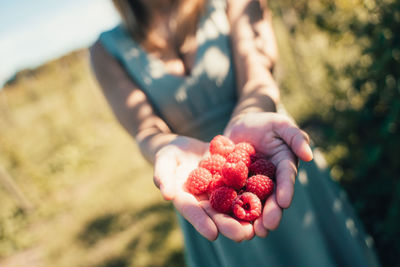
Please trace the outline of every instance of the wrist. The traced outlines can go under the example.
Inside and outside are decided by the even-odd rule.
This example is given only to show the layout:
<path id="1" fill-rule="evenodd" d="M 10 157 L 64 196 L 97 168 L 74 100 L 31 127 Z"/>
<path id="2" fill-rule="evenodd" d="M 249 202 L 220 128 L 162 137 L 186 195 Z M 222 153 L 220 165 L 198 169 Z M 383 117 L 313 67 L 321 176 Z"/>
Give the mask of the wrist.
<path id="1" fill-rule="evenodd" d="M 171 144 L 175 141 L 178 136 L 176 134 L 170 133 L 159 133 L 153 138 L 154 150 L 154 154 L 157 154 L 158 151 L 167 146 Z"/>
<path id="2" fill-rule="evenodd" d="M 175 140 L 177 136 L 175 134 L 162 132 L 154 132 L 156 133 L 152 133 L 145 135 L 147 136 L 141 136 L 137 135 L 136 140 L 138 144 L 143 156 L 151 163 L 154 163 L 156 155 L 158 152 L 160 150 L 167 145 L 168 145 Z"/>
<path id="3" fill-rule="evenodd" d="M 264 111 L 274 112 L 278 109 L 275 107 L 279 106 L 280 100 L 280 92 L 278 87 L 271 73 L 269 72 L 261 73 L 257 74 L 255 70 L 251 75 L 249 75 L 248 79 L 243 85 L 241 91 L 241 98 L 244 99 L 239 99 L 239 103 L 246 99 L 252 98 L 257 101 L 252 105 L 258 107 Z"/>
<path id="4" fill-rule="evenodd" d="M 259 117 L 260 115 L 265 114 L 271 113 L 272 114 L 277 112 L 275 111 L 253 110 L 253 111 L 244 112 L 237 114 L 234 116 L 232 116 L 228 124 L 225 128 L 224 133 L 224 135 L 228 136 L 232 129 L 241 124 L 243 121 L 252 120 L 253 116 Z"/>
<path id="5" fill-rule="evenodd" d="M 245 92 L 240 97 L 232 115 L 230 120 L 235 120 L 236 118 L 248 113 L 269 112 L 276 112 L 279 105 L 279 91 L 275 85 L 276 84 L 267 85 L 259 81 L 253 81 L 248 81 L 244 86 L 242 91 Z"/>

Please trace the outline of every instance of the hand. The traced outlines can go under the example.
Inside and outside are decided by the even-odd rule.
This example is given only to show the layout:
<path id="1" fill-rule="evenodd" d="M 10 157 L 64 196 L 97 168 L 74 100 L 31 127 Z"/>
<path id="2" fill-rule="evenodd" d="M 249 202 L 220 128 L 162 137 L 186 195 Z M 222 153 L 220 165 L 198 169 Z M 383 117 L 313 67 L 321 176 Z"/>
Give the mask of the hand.
<path id="1" fill-rule="evenodd" d="M 296 124 L 286 116 L 281 114 L 266 112 L 261 112 L 257 113 L 249 113 L 229 125 L 224 134 L 237 143 L 243 141 L 249 142 L 255 146 L 256 150 L 265 154 L 276 165 L 276 191 L 266 201 L 262 215 L 254 223 L 254 230 L 256 235 L 262 237 L 267 236 L 269 230 L 273 230 L 278 227 L 282 214 L 282 209 L 287 208 L 290 206 L 294 192 L 294 185 L 297 172 L 297 157 L 304 161 L 311 161 L 313 156 L 309 143 L 309 137 L 304 131 L 300 130 Z"/>
<path id="2" fill-rule="evenodd" d="M 164 199 L 172 201 L 174 206 L 181 215 L 192 224 L 199 233 L 209 240 L 215 240 L 220 233 L 233 240 L 238 242 L 251 239 L 254 235 L 254 228 L 249 222 L 240 222 L 228 215 L 216 212 L 212 208 L 208 199 L 207 195 L 195 196 L 185 190 L 184 185 L 190 171 L 196 168 L 199 162 L 208 152 L 208 144 L 192 138 L 180 136 L 170 143 L 158 151 L 155 159 L 154 170 L 154 181 L 157 187 L 159 187 L 162 195 Z"/>

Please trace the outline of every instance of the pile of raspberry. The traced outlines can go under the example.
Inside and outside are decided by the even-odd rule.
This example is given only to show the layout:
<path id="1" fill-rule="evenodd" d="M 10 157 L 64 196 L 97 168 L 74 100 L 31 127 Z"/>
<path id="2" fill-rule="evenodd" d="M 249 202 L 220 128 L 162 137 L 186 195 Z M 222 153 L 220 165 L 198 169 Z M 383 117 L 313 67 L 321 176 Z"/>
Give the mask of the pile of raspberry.
<path id="1" fill-rule="evenodd" d="M 256 151 L 253 145 L 249 143 L 243 142 L 236 144 L 228 138 L 219 134 L 211 140 L 209 148 L 210 156 L 201 160 L 196 168 L 189 174 L 185 185 L 187 190 L 194 195 L 208 194 L 211 205 L 216 211 L 234 216 L 238 219 L 252 222 L 261 215 L 263 204 L 268 197 L 273 193 L 274 185 L 275 166 L 262 154 Z"/>

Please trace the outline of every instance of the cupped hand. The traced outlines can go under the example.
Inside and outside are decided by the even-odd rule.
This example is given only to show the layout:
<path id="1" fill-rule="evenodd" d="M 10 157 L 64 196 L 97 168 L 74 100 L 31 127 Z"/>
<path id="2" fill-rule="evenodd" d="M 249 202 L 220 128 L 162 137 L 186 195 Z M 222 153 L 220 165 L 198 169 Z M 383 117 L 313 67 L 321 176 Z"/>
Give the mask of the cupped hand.
<path id="1" fill-rule="evenodd" d="M 267 235 L 269 230 L 273 230 L 277 228 L 280 222 L 282 215 L 282 210 L 290 206 L 294 193 L 294 186 L 298 163 L 298 158 L 304 161 L 311 161 L 313 157 L 311 149 L 309 145 L 309 136 L 303 131 L 288 117 L 284 115 L 270 112 L 260 112 L 258 113 L 248 113 L 227 127 L 225 134 L 236 143 L 244 141 L 253 144 L 257 150 L 265 154 L 273 162 L 276 167 L 276 190 L 266 201 L 262 215 L 254 223 L 254 231 L 257 236 L 264 237 Z"/>
<path id="2" fill-rule="evenodd" d="M 198 166 L 199 161 L 207 155 L 208 151 L 208 144 L 192 138 L 180 136 L 158 151 L 155 159 L 154 168 L 154 182 L 159 188 L 164 199 L 171 201 L 179 213 L 194 226 L 197 231 L 206 238 L 210 240 L 215 240 L 219 233 L 237 242 L 253 238 L 254 234 L 254 228 L 250 223 L 244 222 L 240 222 L 228 215 L 216 212 L 211 206 L 207 196 L 205 195 L 195 196 L 185 190 L 185 183 L 189 173 Z"/>

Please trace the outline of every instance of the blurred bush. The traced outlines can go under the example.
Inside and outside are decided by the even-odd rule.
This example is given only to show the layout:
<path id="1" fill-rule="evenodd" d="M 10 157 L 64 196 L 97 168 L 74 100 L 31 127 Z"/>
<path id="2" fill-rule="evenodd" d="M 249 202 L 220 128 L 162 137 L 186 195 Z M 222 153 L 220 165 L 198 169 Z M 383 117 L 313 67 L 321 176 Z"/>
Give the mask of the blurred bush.
<path id="1" fill-rule="evenodd" d="M 347 1 L 326 0 L 322 1 L 295 1 L 287 0 L 273 5 L 276 12 L 281 14 L 292 41 L 292 49 L 299 51 L 301 45 L 301 38 L 314 38 L 319 35 L 325 36 L 323 48 L 328 50 L 320 57 L 318 47 L 307 46 L 314 51 L 297 52 L 302 55 L 312 52 L 318 57 L 318 65 L 313 63 L 314 69 L 309 69 L 306 75 L 299 75 L 305 81 L 301 84 L 318 96 L 307 95 L 318 102 L 311 107 L 319 106 L 318 112 L 310 112 L 303 116 L 298 116 L 300 123 L 311 132 L 318 146 L 324 149 L 332 169 L 332 176 L 340 182 L 347 192 L 369 233 L 373 235 L 382 263 L 386 266 L 399 266 L 400 242 L 400 162 L 397 155 L 400 149 L 400 1 L 389 0 Z M 322 76 L 322 82 L 313 83 L 313 76 L 317 73 Z M 303 29 L 318 28 L 308 37 Z M 304 58 L 296 64 L 306 67 L 309 63 Z M 316 69 L 323 66 L 323 70 Z"/>

